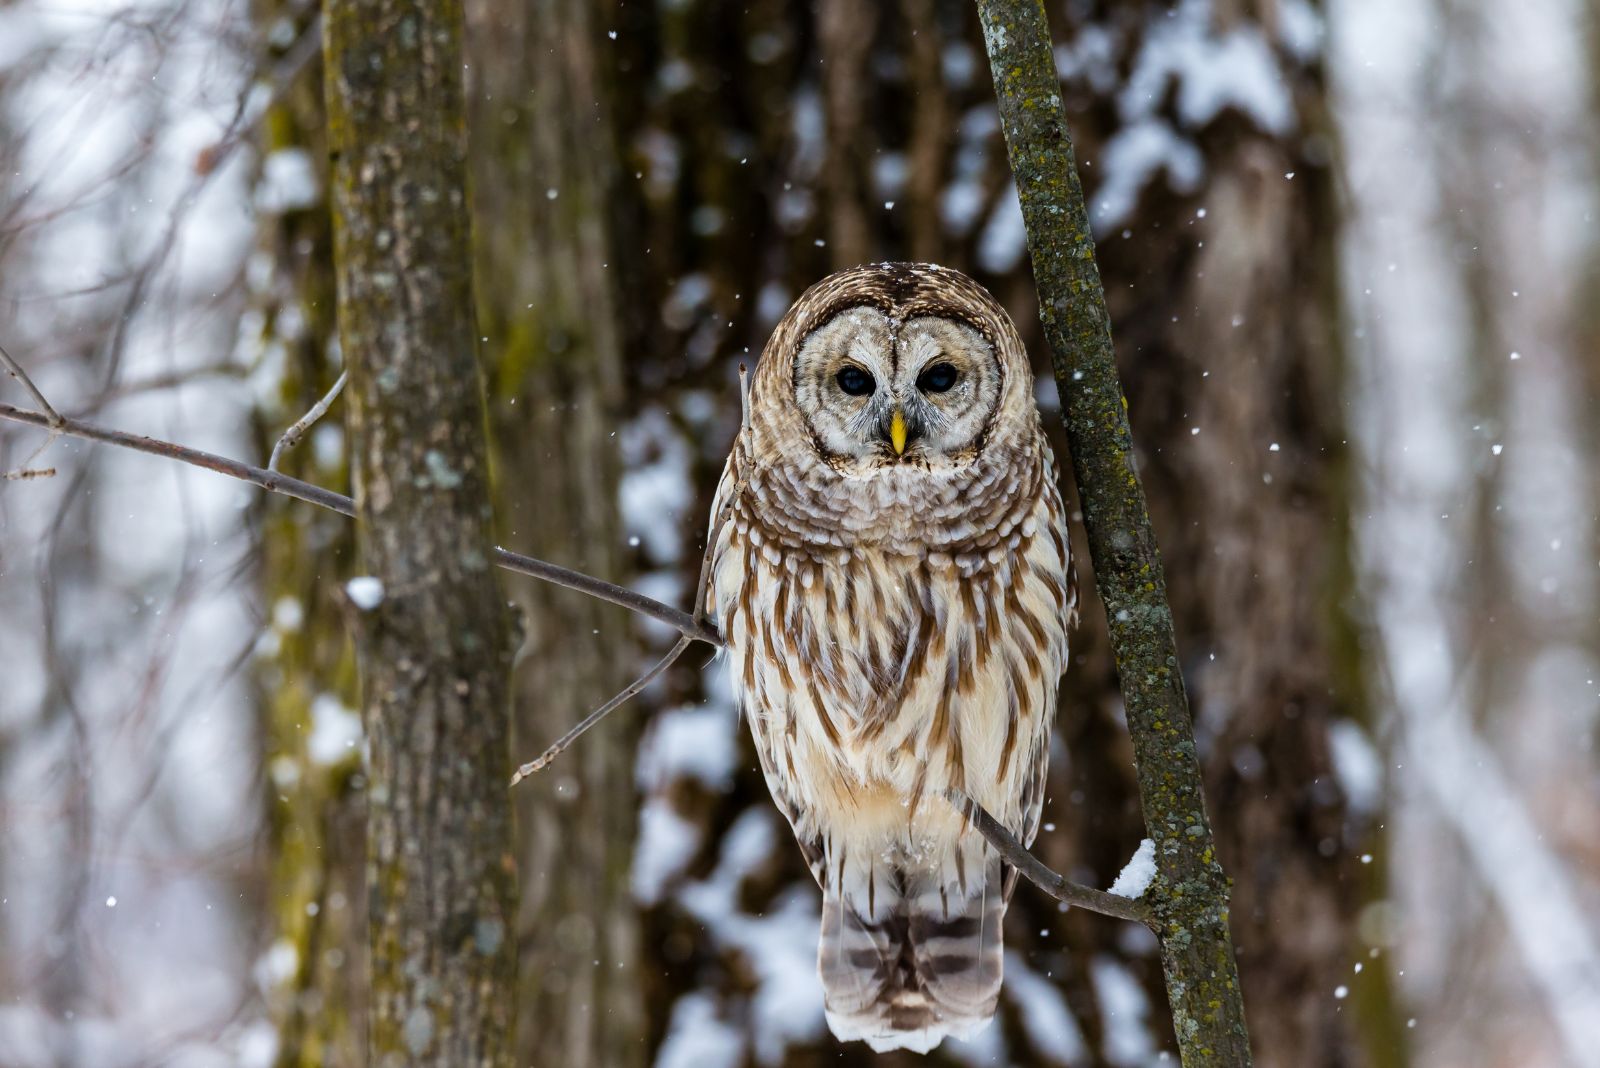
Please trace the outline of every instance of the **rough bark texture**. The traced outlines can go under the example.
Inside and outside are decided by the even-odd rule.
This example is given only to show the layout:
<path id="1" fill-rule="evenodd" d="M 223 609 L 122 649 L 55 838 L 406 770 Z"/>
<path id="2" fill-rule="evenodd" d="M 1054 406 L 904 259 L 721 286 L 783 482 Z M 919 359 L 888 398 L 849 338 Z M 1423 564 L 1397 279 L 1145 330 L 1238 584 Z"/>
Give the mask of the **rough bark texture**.
<path id="1" fill-rule="evenodd" d="M 1045 333 L 1058 385 L 1097 586 L 1104 604 L 1133 746 L 1147 831 L 1155 841 L 1159 879 L 1150 890 L 1176 1035 L 1185 1066 L 1250 1064 L 1250 1051 L 1228 920 L 1228 881 L 1216 857 L 1160 558 L 1134 458 L 1131 431 L 1117 369 L 1109 318 L 1041 0 L 978 0 L 1007 145 L 1025 220 Z"/>
<path id="2" fill-rule="evenodd" d="M 368 1064 L 511 1065 L 515 890 L 506 792 L 510 645 L 507 612 L 493 567 L 484 406 L 476 357 L 467 202 L 461 8 L 412 0 L 336 0 L 325 8 L 325 56 L 332 153 L 340 336 L 350 375 L 348 398 L 359 546 L 364 568 L 384 584 L 382 601 L 357 615 L 365 726 L 369 748 L 368 889 L 371 971 Z"/>
<path id="3" fill-rule="evenodd" d="M 468 5 L 481 334 L 489 339 L 490 417 L 496 429 L 497 490 L 510 541 L 534 554 L 616 581 L 625 581 L 627 563 L 618 505 L 623 359 L 611 244 L 618 153 L 610 117 L 608 5 L 585 0 L 538 0 L 515 6 L 487 0 Z M 652 980 L 640 968 L 639 920 L 628 882 L 638 805 L 632 767 L 643 716 L 631 707 L 585 737 L 554 766 L 515 789 L 523 897 L 517 925 L 521 970 L 518 1063 L 576 1068 L 629 1068 L 647 1062 L 644 998 Z M 521 582 L 516 587 L 528 634 L 515 677 L 514 752 L 531 758 L 629 680 L 633 647 L 627 613 L 592 598 L 544 583 Z"/>

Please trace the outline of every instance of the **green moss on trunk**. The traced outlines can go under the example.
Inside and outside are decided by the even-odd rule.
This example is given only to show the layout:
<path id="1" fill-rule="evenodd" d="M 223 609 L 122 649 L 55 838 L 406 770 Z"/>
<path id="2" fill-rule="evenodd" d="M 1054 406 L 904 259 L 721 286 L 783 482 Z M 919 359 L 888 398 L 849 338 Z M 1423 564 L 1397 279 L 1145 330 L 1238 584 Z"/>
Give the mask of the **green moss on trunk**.
<path id="1" fill-rule="evenodd" d="M 1161 563 L 1138 473 L 1090 226 L 1056 76 L 1047 21 L 1041 0 L 977 0 L 1004 132 L 1024 218 L 1043 324 L 1062 401 L 1067 434 L 1098 588 L 1104 603 L 1131 735 L 1145 820 L 1156 847 L 1159 877 L 1149 896 L 1158 918 L 1163 965 L 1176 1035 L 1185 1067 L 1250 1064 L 1250 1053 L 1228 921 L 1228 882 L 1215 855 Z"/>

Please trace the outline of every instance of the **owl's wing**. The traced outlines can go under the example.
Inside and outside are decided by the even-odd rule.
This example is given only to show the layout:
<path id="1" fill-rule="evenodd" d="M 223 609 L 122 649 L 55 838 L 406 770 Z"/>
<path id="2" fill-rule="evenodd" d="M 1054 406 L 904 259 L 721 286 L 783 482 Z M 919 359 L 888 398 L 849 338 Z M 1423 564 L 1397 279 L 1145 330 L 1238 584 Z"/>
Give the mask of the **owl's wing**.
<path id="1" fill-rule="evenodd" d="M 1046 449 L 1045 486 L 1036 513 L 1041 530 L 1022 563 L 1024 580 L 1031 574 L 1046 592 L 1044 629 L 1047 639 L 1042 654 L 1046 662 L 1044 704 L 1022 764 L 1019 794 L 1021 826 L 1012 828 L 1023 845 L 1030 848 L 1039 831 L 1047 786 L 1050 740 L 1056 712 L 1059 681 L 1067 666 L 1068 635 L 1077 617 L 1078 593 L 1065 518 L 1065 511 L 1055 480 L 1052 459 Z M 1005 864 L 1004 893 L 1008 900 L 1016 882 L 1017 872 Z"/>
<path id="2" fill-rule="evenodd" d="M 716 623 L 720 632 L 725 633 L 724 622 L 719 616 L 715 584 L 715 578 L 719 561 L 728 548 L 732 532 L 732 510 L 740 480 L 741 448 L 738 440 L 730 453 L 714 495 L 710 515 L 705 552 L 693 609 L 697 614 L 702 611 Z"/>
<path id="3" fill-rule="evenodd" d="M 744 583 L 751 581 L 754 547 L 737 531 L 736 514 L 748 458 L 744 455 L 742 434 L 728 458 L 714 495 L 701 586 L 704 593 L 706 613 L 729 640 L 729 650 L 742 643 L 735 642 L 737 627 L 752 628 L 756 621 L 749 618 L 750 606 L 744 602 Z M 736 686 L 738 716 L 748 720 L 764 779 L 776 806 L 791 826 L 805 862 L 820 886 L 826 886 L 826 849 L 823 836 L 790 787 L 791 779 L 773 763 L 780 758 L 769 728 L 781 710 L 753 706 L 759 692 L 751 686 Z M 730 670 L 741 671 L 744 664 L 730 662 Z"/>

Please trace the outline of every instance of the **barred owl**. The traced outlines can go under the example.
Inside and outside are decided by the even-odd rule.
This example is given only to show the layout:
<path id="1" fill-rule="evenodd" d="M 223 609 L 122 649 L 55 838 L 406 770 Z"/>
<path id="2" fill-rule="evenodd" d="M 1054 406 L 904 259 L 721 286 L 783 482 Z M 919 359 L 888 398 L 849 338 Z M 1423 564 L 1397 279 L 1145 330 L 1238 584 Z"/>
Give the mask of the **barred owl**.
<path id="1" fill-rule="evenodd" d="M 929 264 L 875 264 L 838 273 L 810 288 L 779 322 L 753 374 L 744 427 L 724 471 L 713 506 L 706 602 L 725 639 L 736 705 L 749 724 L 767 784 L 823 893 L 819 961 L 828 1024 L 839 1039 L 926 1052 L 948 1035 L 965 1037 L 993 1018 L 1002 977 L 1002 920 L 1016 875 L 945 799 L 951 786 L 977 800 L 1026 844 L 1036 835 L 1043 801 L 1049 736 L 1076 601 L 1062 504 L 1033 396 L 1029 363 L 1015 325 L 989 293 L 961 273 Z"/>

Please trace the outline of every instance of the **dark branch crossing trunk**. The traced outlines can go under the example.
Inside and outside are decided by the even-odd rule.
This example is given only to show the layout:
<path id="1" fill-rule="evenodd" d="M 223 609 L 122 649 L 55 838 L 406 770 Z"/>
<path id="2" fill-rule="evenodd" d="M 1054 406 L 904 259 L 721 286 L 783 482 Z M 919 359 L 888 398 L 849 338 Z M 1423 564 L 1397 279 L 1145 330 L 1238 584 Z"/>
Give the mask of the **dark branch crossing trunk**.
<path id="1" fill-rule="evenodd" d="M 1146 897 L 1154 911 L 1174 1028 L 1184 1065 L 1250 1065 L 1251 1058 L 1229 925 L 1229 883 L 1216 857 L 1161 562 L 1134 458 L 1132 439 L 1083 192 L 1078 177 L 1042 0 L 977 0 L 1002 119 L 1003 132 L 1022 207 L 1045 334 L 1056 376 L 1097 586 L 1103 601 L 1133 744 L 1145 823 L 1156 846 L 1158 878 Z"/>
<path id="2" fill-rule="evenodd" d="M 483 397 L 476 354 L 468 212 L 461 8 L 412 0 L 334 0 L 325 9 L 325 55 L 333 180 L 340 337 L 350 376 L 348 399 L 358 538 L 363 566 L 382 583 L 382 598 L 356 606 L 364 717 L 369 749 L 367 875 L 371 980 L 368 1064 L 511 1065 L 516 888 L 506 795 L 510 634 L 506 604 L 494 571 Z"/>

